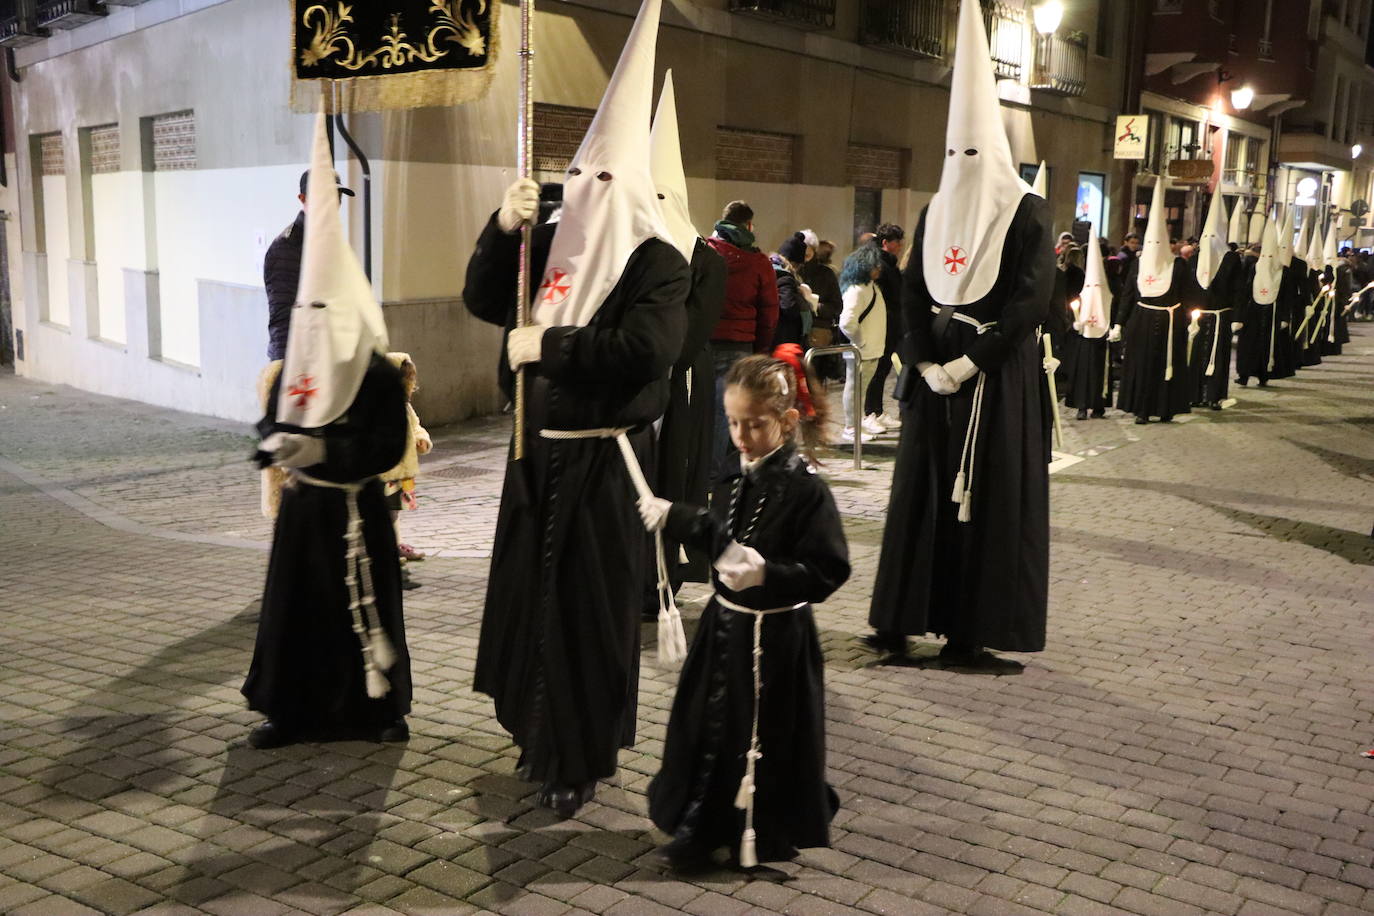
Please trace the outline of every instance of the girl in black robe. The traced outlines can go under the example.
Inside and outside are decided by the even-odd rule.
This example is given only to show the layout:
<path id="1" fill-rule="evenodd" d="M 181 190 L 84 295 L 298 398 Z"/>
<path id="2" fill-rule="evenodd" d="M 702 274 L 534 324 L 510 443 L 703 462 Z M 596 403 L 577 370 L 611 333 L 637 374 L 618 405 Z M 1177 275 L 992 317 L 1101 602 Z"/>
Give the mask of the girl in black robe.
<path id="1" fill-rule="evenodd" d="M 407 438 L 406 394 L 398 370 L 380 355 L 374 355 L 353 404 L 342 418 L 324 428 L 325 457 L 322 463 L 301 469 L 308 478 L 338 484 L 364 483 L 356 494 L 294 478 L 282 491 L 252 662 L 242 690 L 250 709 L 264 713 L 269 720 L 249 734 L 254 747 L 275 747 L 303 738 L 342 738 L 362 736 L 390 741 L 409 737 L 403 717 L 411 710 L 411 680 L 402 613 L 399 559 L 395 531 L 379 477 L 400 462 Z M 390 690 L 378 699 L 368 697 L 361 647 L 354 630 L 346 578 L 345 533 L 349 515 L 347 499 L 356 499 L 371 570 L 370 582 L 378 621 L 394 650 L 395 662 L 385 674 Z M 275 431 L 281 380 L 277 380 L 258 430 L 265 439 Z"/>
<path id="2" fill-rule="evenodd" d="M 827 599 L 850 576 L 849 551 L 830 489 L 790 441 L 798 420 L 799 358 L 793 366 L 758 354 L 736 363 L 726 380 L 726 404 L 733 436 L 743 456 L 758 455 L 717 485 L 710 509 L 655 499 L 657 510 L 641 509 L 650 528 L 662 523 L 671 537 L 707 552 L 716 563 L 712 578 L 717 592 L 708 603 L 682 673 L 667 728 L 662 767 L 648 789 L 649 813 L 655 825 L 674 838 L 663 854 L 679 867 L 705 862 L 718 848 L 731 847 L 744 867 L 794 858 L 799 848 L 829 846 L 829 824 L 839 804 L 825 777 L 823 660 L 810 603 Z M 730 556 L 738 550 L 752 552 L 758 579 L 737 579 Z M 752 783 L 752 812 L 735 804 L 750 795 L 741 780 Z M 751 442 L 739 430 L 753 425 L 759 437 Z M 820 426 L 813 408 L 809 428 Z M 742 393 L 745 412 L 735 410 Z"/>
<path id="3" fill-rule="evenodd" d="M 1220 410 L 1222 401 L 1228 399 L 1232 345 L 1232 323 L 1239 314 L 1248 289 L 1243 282 L 1244 268 L 1239 255 L 1233 251 L 1226 251 L 1205 293 L 1206 300 L 1196 321 L 1197 331 L 1191 341 L 1188 373 L 1191 403 L 1195 406 Z M 1191 266 L 1196 277 L 1197 254 L 1193 256 Z"/>

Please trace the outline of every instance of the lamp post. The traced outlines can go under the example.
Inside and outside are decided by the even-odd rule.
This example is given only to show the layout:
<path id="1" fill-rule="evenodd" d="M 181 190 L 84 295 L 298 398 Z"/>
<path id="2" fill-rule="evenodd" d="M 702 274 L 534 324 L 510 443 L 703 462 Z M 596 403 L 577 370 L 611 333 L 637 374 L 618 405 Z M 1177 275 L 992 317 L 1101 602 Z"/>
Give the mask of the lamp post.
<path id="1" fill-rule="evenodd" d="M 1035 82 L 1039 84 L 1048 83 L 1053 75 L 1054 35 L 1062 20 L 1063 6 L 1060 0 L 1047 0 L 1032 7 L 1033 20 L 1037 34 L 1036 64 L 1038 71 L 1038 78 Z"/>

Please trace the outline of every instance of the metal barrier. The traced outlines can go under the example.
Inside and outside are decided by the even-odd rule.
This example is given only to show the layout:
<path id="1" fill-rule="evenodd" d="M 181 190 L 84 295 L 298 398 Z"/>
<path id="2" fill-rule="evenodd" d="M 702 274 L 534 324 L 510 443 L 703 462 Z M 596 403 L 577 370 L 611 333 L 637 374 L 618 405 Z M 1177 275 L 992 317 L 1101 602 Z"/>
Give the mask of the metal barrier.
<path id="1" fill-rule="evenodd" d="M 854 450 L 853 454 L 854 470 L 862 470 L 863 404 L 863 393 L 862 352 L 859 347 L 850 344 L 814 348 L 807 350 L 804 357 L 806 368 L 810 370 L 813 359 L 817 356 L 840 354 L 851 354 L 854 358 L 850 361 L 854 373 L 853 412 L 851 423 L 854 432 L 853 441 Z"/>

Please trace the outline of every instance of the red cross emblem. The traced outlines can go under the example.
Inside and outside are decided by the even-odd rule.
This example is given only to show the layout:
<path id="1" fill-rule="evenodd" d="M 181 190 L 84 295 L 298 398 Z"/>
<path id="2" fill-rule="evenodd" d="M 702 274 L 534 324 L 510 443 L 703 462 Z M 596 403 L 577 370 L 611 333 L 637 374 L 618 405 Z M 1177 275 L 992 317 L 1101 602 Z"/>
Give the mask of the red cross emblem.
<path id="1" fill-rule="evenodd" d="M 291 386 L 288 390 L 288 396 L 296 398 L 295 407 L 305 407 L 310 399 L 320 390 L 313 386 L 313 376 L 302 375 L 299 381 Z"/>
<path id="2" fill-rule="evenodd" d="M 968 267 L 968 253 L 958 246 L 951 246 L 944 254 L 944 271 L 951 275 L 956 275 Z"/>
<path id="3" fill-rule="evenodd" d="M 1145 282 L 1148 284 L 1154 284 L 1157 279 L 1155 276 L 1151 275 L 1145 278 Z"/>
<path id="4" fill-rule="evenodd" d="M 1260 292 L 1261 295 L 1267 295 L 1268 293 L 1268 289 L 1266 288 L 1262 288 Z"/>
<path id="5" fill-rule="evenodd" d="M 546 304 L 557 305 L 566 299 L 571 289 L 571 285 L 566 272 L 560 269 L 554 268 L 548 273 L 544 282 L 541 286 L 541 301 Z"/>

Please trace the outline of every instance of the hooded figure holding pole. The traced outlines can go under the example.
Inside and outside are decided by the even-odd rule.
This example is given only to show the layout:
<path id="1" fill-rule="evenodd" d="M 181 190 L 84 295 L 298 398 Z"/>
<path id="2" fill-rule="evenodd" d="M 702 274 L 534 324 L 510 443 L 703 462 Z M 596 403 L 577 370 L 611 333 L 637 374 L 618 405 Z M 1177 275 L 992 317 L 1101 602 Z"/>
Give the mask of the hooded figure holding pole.
<path id="1" fill-rule="evenodd" d="M 250 707 L 269 717 L 248 736 L 254 748 L 275 747 L 306 738 L 372 738 L 390 742 L 407 738 L 411 683 L 403 620 L 397 542 L 379 476 L 398 464 L 405 449 L 408 431 L 407 400 L 400 374 L 385 357 L 388 338 L 381 311 L 357 258 L 343 236 L 336 185 L 322 114 L 316 122 L 308 190 L 307 225 L 300 280 L 282 371 L 269 397 L 266 415 L 259 423 L 258 463 L 288 470 L 277 519 L 253 658 L 242 690 Z"/>
<path id="2" fill-rule="evenodd" d="M 593 796 L 596 782 L 616 773 L 618 749 L 634 743 L 642 594 L 647 554 L 636 506 L 637 490 L 648 490 L 635 456 L 648 450 L 652 425 L 668 404 L 670 366 L 682 356 L 690 270 L 663 218 L 650 168 L 650 117 L 660 0 L 644 1 L 595 117 L 565 176 L 561 219 L 532 230 L 533 325 L 515 328 L 520 228 L 535 216 L 539 187 L 527 178 L 514 182 L 480 236 L 467 270 L 464 300 L 475 317 L 508 328 L 502 362 L 525 371 L 524 458 L 510 464 L 502 494 L 473 685 L 494 700 L 497 718 L 521 749 L 517 773 L 542 785 L 537 802 L 567 817 Z"/>
<path id="3" fill-rule="evenodd" d="M 904 415 L 885 532 L 869 618 L 875 632 L 865 641 L 895 662 L 905 658 L 907 636 L 932 632 L 948 638 L 938 657 L 919 664 L 1010 672 L 1021 667 L 986 650 L 1033 652 L 1044 648 L 1048 578 L 1048 432 L 1036 327 L 1047 320 L 1056 274 L 1048 204 L 1017 176 L 1003 125 L 979 3 L 966 0 L 961 4 L 942 177 L 936 194 L 923 212 L 914 234 L 912 255 L 903 276 L 902 306 L 906 335 L 899 345 L 904 367 L 897 391 Z"/>
<path id="4" fill-rule="evenodd" d="M 1218 410 L 1228 395 L 1232 344 L 1232 322 L 1239 313 L 1239 307 L 1244 296 L 1243 271 L 1240 255 L 1229 249 L 1222 194 L 1214 193 L 1193 265 L 1197 284 L 1206 293 L 1207 303 L 1190 315 L 1190 344 L 1189 377 L 1190 397 L 1193 405 Z"/>
<path id="5" fill-rule="evenodd" d="M 1197 286 L 1187 261 L 1170 253 L 1165 213 L 1165 179 L 1160 175 L 1156 180 L 1142 250 L 1124 284 L 1119 316 L 1123 326 L 1124 365 L 1117 407 L 1136 416 L 1136 424 L 1148 423 L 1153 416 L 1164 422 L 1170 422 L 1175 415 L 1189 412 L 1187 347 L 1189 319 L 1185 299 Z"/>

